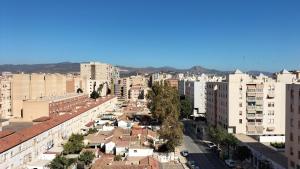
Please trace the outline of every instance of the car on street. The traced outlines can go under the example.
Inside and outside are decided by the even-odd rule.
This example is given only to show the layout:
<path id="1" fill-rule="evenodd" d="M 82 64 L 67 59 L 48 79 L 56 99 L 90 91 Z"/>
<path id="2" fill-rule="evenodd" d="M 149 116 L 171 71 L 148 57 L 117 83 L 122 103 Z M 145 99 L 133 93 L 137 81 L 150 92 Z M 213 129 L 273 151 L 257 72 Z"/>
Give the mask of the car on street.
<path id="1" fill-rule="evenodd" d="M 212 149 L 213 147 L 217 147 L 213 142 L 207 141 L 206 144 L 208 148 Z"/>
<path id="2" fill-rule="evenodd" d="M 225 163 L 228 167 L 232 168 L 236 167 L 236 161 L 235 161 L 231 159 L 227 159 L 226 161 L 225 159 Z"/>
<path id="3" fill-rule="evenodd" d="M 187 157 L 189 153 L 187 150 L 183 150 L 182 152 L 181 150 L 181 154 L 183 157 Z"/>

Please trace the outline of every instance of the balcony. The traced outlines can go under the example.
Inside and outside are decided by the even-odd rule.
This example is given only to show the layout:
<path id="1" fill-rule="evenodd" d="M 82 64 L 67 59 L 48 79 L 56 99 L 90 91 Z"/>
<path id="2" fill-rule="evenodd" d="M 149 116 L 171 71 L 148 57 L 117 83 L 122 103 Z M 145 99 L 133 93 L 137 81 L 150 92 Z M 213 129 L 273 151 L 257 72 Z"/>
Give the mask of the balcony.
<path id="1" fill-rule="evenodd" d="M 247 97 L 247 102 L 255 102 L 256 100 L 256 98 L 254 97 Z"/>
<path id="2" fill-rule="evenodd" d="M 247 113 L 246 115 L 247 119 L 255 119 L 255 114 L 253 114 Z"/>
<path id="3" fill-rule="evenodd" d="M 268 98 L 271 99 L 275 97 L 275 92 L 273 91 L 269 91 L 267 95 Z"/>
<path id="4" fill-rule="evenodd" d="M 247 126 L 255 126 L 255 122 L 247 122 Z"/>
<path id="5" fill-rule="evenodd" d="M 259 111 L 263 111 L 263 106 L 256 106 L 256 110 Z"/>
<path id="6" fill-rule="evenodd" d="M 262 119 L 263 118 L 263 114 L 261 113 L 255 115 L 256 119 Z"/>
<path id="7" fill-rule="evenodd" d="M 248 88 L 247 91 L 247 93 L 256 93 L 256 89 L 254 88 Z"/>
<path id="8" fill-rule="evenodd" d="M 247 110 L 256 110 L 256 106 L 252 105 L 247 105 Z"/>

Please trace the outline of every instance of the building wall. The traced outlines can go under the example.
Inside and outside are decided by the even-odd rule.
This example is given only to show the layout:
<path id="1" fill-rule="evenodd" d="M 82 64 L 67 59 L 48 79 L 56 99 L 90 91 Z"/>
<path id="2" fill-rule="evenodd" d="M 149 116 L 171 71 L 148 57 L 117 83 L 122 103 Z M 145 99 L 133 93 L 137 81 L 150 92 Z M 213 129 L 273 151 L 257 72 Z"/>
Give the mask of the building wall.
<path id="1" fill-rule="evenodd" d="M 79 115 L 43 132 L 43 133 L 39 134 L 24 142 L 4 152 L 0 152 L 0 168 L 7 169 L 20 169 L 25 168 L 28 163 L 35 161 L 42 158 L 43 154 L 49 150 L 53 146 L 57 146 L 61 145 L 63 141 L 67 140 L 69 136 L 73 133 L 79 133 L 84 125 L 96 118 L 99 113 L 107 110 L 111 110 L 117 102 L 117 98 L 113 98 Z"/>
<path id="2" fill-rule="evenodd" d="M 40 117 L 47 116 L 49 116 L 49 102 L 47 101 L 25 101 L 23 104 L 23 120 L 26 121 L 31 121 Z"/>
<path id="3" fill-rule="evenodd" d="M 285 153 L 288 159 L 288 168 L 291 169 L 295 169 L 300 168 L 300 84 L 288 84 L 286 88 L 286 132 L 285 145 L 286 143 L 285 149 Z"/>
<path id="4" fill-rule="evenodd" d="M 261 75 L 256 77 L 252 77 L 244 73 L 238 71 L 233 74 L 228 75 L 224 81 L 220 82 L 207 82 L 207 120 L 210 125 L 222 127 L 231 133 L 241 133 L 249 135 L 276 136 L 284 136 L 285 131 L 285 86 L 288 81 L 292 82 L 291 74 L 287 73 L 279 73 L 278 77 L 271 78 Z"/>
<path id="5" fill-rule="evenodd" d="M 143 148 L 142 149 L 136 148 L 138 149 L 133 148 L 129 148 L 128 156 L 131 157 L 140 157 L 149 156 L 153 155 L 153 149 L 149 149 Z"/>
<path id="6" fill-rule="evenodd" d="M 11 78 L 10 76 L 0 76 L 0 117 L 3 118 L 7 119 L 11 117 L 12 113 L 11 112 Z"/>
<path id="7" fill-rule="evenodd" d="M 12 90 L 11 88 L 12 94 L 12 108 L 13 116 L 16 117 L 21 117 L 21 112 L 23 100 L 30 99 L 30 75 L 28 74 L 14 74 L 12 78 Z"/>
<path id="8" fill-rule="evenodd" d="M 112 80 L 112 79 L 116 79 L 119 78 L 119 69 L 109 64 L 97 62 L 90 62 L 88 63 L 81 63 L 80 66 L 80 75 L 82 79 L 93 80 L 97 80 L 103 82 L 107 82 L 110 87 Z"/>

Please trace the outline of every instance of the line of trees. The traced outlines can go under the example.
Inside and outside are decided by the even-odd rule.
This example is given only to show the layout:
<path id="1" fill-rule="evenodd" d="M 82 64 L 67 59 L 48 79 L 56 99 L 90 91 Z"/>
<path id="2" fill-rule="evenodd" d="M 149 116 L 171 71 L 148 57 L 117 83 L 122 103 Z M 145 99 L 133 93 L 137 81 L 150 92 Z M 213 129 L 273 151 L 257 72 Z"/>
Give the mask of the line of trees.
<path id="1" fill-rule="evenodd" d="M 77 154 L 81 152 L 84 147 L 84 142 L 83 144 L 84 136 L 80 134 L 72 134 L 66 144 L 64 144 L 63 149 L 64 149 L 62 154 L 57 156 L 52 160 L 48 166 L 51 169 L 65 169 L 69 167 L 75 163 L 85 165 L 87 166 L 92 163 L 92 162 L 95 157 L 94 153 L 90 151 L 85 151 L 80 154 L 78 158 L 72 159 L 66 158 L 65 155 L 72 154 Z M 80 167 L 83 168 L 85 167 Z"/>
<path id="2" fill-rule="evenodd" d="M 159 124 L 161 125 L 161 129 L 159 131 L 160 138 L 164 139 L 165 143 L 161 147 L 160 151 L 166 151 L 171 152 L 175 150 L 175 147 L 180 145 L 182 141 L 183 135 L 183 124 L 179 121 L 180 113 L 180 101 L 178 91 L 174 88 L 170 86 L 166 83 L 154 83 L 151 89 L 148 93 L 146 97 L 148 100 L 148 107 L 152 113 L 152 117 L 158 120 Z"/>

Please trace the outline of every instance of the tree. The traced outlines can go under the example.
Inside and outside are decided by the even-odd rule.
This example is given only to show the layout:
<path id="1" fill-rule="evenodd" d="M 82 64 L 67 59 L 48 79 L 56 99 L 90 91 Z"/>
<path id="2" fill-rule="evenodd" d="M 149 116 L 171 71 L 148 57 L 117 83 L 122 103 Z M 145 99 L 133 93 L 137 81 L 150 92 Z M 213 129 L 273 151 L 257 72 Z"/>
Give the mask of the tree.
<path id="1" fill-rule="evenodd" d="M 175 149 L 177 145 L 178 147 L 181 143 L 183 136 L 183 127 L 182 123 L 171 117 L 168 117 L 163 123 L 160 130 L 159 131 L 160 138 L 166 140 L 165 147 L 167 152 L 173 152 Z"/>
<path id="2" fill-rule="evenodd" d="M 151 89 L 146 96 L 148 100 L 148 107 L 152 114 L 152 118 L 157 119 L 158 123 L 161 124 L 161 128 L 159 131 L 160 138 L 164 140 L 165 142 L 162 147 L 164 147 L 166 151 L 174 151 L 176 146 L 180 145 L 183 135 L 183 127 L 182 123 L 178 121 L 180 113 L 180 103 L 178 91 L 174 88 L 170 86 L 166 83 L 154 83 Z"/>
<path id="3" fill-rule="evenodd" d="M 60 155 L 58 156 L 57 156 L 52 160 L 48 166 L 51 169 L 64 169 L 72 165 L 75 161 L 73 160 L 69 160 L 64 157 Z"/>
<path id="4" fill-rule="evenodd" d="M 122 156 L 121 155 L 117 155 L 114 157 L 114 161 L 121 161 L 122 160 Z"/>
<path id="5" fill-rule="evenodd" d="M 227 147 L 227 154 L 229 157 L 230 149 L 231 147 L 235 147 L 237 145 L 238 141 L 235 136 L 230 133 L 229 133 L 225 130 L 221 128 L 216 128 L 210 127 L 208 131 L 209 131 L 208 133 L 211 138 L 214 142 L 218 144 L 218 148 L 220 145 L 220 144 Z"/>
<path id="6" fill-rule="evenodd" d="M 171 116 L 176 119 L 178 119 L 180 114 L 180 103 L 178 91 L 174 88 L 170 86 L 166 83 L 162 84 L 156 82 L 148 92 L 147 96 L 146 97 L 148 100 L 148 107 L 150 110 L 152 114 L 153 118 L 157 119 L 160 123 L 169 116 Z"/>
<path id="7" fill-rule="evenodd" d="M 83 135 L 79 134 L 72 134 L 69 139 L 67 143 L 64 145 L 63 146 L 64 150 L 63 153 L 66 154 L 76 154 L 80 152 L 84 146 L 83 141 L 84 138 Z"/>
<path id="8" fill-rule="evenodd" d="M 78 88 L 77 91 L 77 93 L 83 93 L 83 90 L 80 88 Z"/>
<path id="9" fill-rule="evenodd" d="M 224 140 L 222 141 L 224 146 L 225 144 L 227 147 L 227 154 L 229 158 L 229 156 L 231 147 L 236 147 L 236 146 L 238 142 L 238 141 L 235 136 L 230 133 L 226 133 L 225 136 Z"/>
<path id="10" fill-rule="evenodd" d="M 93 134 L 98 132 L 99 131 L 95 128 L 90 128 L 87 133 L 88 134 Z"/>
<path id="11" fill-rule="evenodd" d="M 95 91 L 94 91 L 90 94 L 90 98 L 95 99 L 99 98 L 100 97 L 98 93 Z"/>
<path id="12" fill-rule="evenodd" d="M 181 100 L 180 102 L 181 110 L 181 115 L 182 119 L 184 117 L 188 118 L 192 113 L 192 110 L 193 108 L 191 100 L 187 97 L 186 98 Z"/>
<path id="13" fill-rule="evenodd" d="M 81 153 L 78 159 L 80 161 L 84 163 L 85 165 L 89 165 L 91 162 L 92 164 L 92 162 L 95 157 L 94 153 L 91 151 L 83 151 L 85 152 Z"/>
<path id="14" fill-rule="evenodd" d="M 246 146 L 238 146 L 235 150 L 233 156 L 234 158 L 239 160 L 243 162 L 244 160 L 250 158 L 252 153 L 251 154 L 251 150 Z"/>

